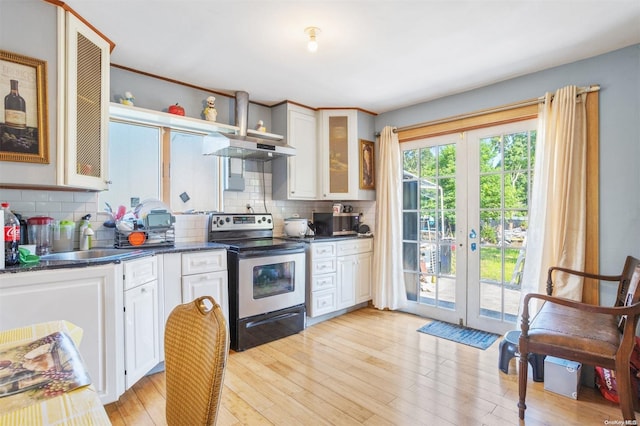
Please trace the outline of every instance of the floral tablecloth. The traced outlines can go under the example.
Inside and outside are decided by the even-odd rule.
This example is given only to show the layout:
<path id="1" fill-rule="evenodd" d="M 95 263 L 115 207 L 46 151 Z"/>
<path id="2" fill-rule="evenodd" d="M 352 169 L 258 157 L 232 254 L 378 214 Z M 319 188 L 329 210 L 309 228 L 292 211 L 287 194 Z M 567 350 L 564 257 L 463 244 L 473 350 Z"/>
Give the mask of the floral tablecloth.
<path id="1" fill-rule="evenodd" d="M 0 425 L 4 426 L 41 425 L 107 425 L 111 424 L 102 404 L 93 386 L 89 385 L 63 393 L 50 399 L 36 400 L 33 404 L 8 412 L 0 412 Z M 0 351 L 5 348 L 27 343 L 56 332 L 65 332 L 73 341 L 77 347 L 82 339 L 82 329 L 67 321 L 54 321 L 10 330 L 0 331 Z"/>

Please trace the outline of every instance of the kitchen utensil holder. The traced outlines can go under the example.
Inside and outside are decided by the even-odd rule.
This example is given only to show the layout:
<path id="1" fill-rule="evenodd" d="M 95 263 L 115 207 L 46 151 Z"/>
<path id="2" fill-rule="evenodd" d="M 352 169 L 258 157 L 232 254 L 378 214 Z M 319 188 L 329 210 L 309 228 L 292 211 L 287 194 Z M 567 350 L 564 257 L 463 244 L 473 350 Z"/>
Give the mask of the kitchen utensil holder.
<path id="1" fill-rule="evenodd" d="M 171 247 L 175 245 L 175 232 L 173 227 L 166 229 L 158 229 L 148 230 L 140 229 L 133 231 L 125 231 L 115 230 L 115 237 L 114 248 L 128 248 L 151 247 Z M 144 232 L 146 238 L 144 243 L 141 245 L 132 245 L 129 241 L 129 235 L 133 232 Z"/>

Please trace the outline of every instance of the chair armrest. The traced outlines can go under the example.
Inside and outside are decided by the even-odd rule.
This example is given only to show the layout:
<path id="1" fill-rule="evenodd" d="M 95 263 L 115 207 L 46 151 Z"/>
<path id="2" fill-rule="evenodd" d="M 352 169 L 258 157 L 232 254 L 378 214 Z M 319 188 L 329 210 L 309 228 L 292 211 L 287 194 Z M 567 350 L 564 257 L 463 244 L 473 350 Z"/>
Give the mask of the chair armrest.
<path id="1" fill-rule="evenodd" d="M 622 275 L 610 276 L 612 275 L 602 275 L 585 272 L 581 271 L 573 270 L 567 268 L 554 266 L 549 268 L 548 272 L 547 287 L 547 295 L 551 296 L 553 291 L 553 285 L 552 276 L 554 271 L 564 272 L 568 274 L 580 276 L 584 278 L 588 278 L 606 281 L 619 281 L 622 279 Z"/>
<path id="2" fill-rule="evenodd" d="M 539 299 L 547 302 L 565 306 L 574 309 L 595 313 L 617 316 L 627 315 L 634 316 L 640 315 L 640 301 L 635 304 L 627 306 L 610 307 L 590 304 L 576 301 L 569 299 L 541 294 L 535 293 L 530 293 L 525 295 L 523 302 L 521 330 L 521 334 L 526 337 L 529 329 L 529 303 L 531 299 Z"/>

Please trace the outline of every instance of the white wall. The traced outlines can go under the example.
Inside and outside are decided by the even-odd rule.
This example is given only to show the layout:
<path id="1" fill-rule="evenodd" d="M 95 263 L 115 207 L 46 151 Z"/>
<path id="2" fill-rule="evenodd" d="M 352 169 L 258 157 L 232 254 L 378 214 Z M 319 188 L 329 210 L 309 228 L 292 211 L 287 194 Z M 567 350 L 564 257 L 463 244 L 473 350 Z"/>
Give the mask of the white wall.
<path id="1" fill-rule="evenodd" d="M 1 2 L 0 21 L 0 49 L 41 60 L 46 61 L 47 65 L 46 80 L 46 92 L 48 100 L 45 113 L 48 117 L 48 139 L 50 164 L 23 163 L 17 162 L 0 162 L 0 183 L 30 184 L 37 185 L 55 185 L 56 181 L 57 129 L 57 78 L 58 74 L 57 47 L 57 7 L 39 0 L 25 0 L 11 1 L 5 0 Z M 9 86 L 0 88 L 0 94 L 3 98 L 9 91 Z"/>

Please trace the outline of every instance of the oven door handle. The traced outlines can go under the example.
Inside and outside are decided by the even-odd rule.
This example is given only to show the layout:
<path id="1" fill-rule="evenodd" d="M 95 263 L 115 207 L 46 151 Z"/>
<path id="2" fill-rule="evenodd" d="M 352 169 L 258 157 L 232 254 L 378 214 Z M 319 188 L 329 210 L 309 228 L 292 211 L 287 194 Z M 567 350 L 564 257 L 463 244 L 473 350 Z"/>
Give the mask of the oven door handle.
<path id="1" fill-rule="evenodd" d="M 299 248 L 278 249 L 260 250 L 253 250 L 241 251 L 237 254 L 239 259 L 251 258 L 260 257 L 268 257 L 281 255 L 285 255 L 299 253 L 304 253 L 304 246 Z"/>
<path id="2" fill-rule="evenodd" d="M 282 320 L 296 316 L 300 314 L 293 312 L 289 312 L 291 313 L 285 313 L 271 317 L 266 319 L 248 322 L 246 325 L 246 328 L 250 328 L 281 320 Z"/>

